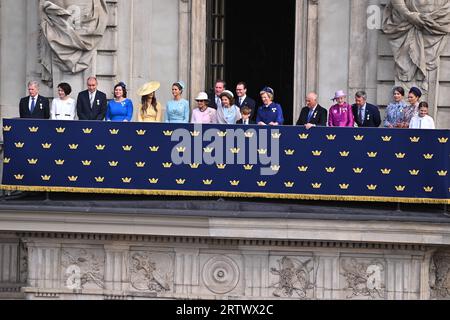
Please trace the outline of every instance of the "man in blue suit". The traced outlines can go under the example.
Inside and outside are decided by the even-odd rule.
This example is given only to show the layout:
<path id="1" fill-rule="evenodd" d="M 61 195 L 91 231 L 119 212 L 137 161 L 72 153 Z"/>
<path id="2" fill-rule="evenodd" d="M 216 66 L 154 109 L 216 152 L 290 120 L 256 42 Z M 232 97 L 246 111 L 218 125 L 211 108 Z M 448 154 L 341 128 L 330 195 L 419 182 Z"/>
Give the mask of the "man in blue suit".
<path id="1" fill-rule="evenodd" d="M 353 112 L 355 121 L 359 127 L 369 127 L 378 128 L 381 123 L 381 117 L 379 109 L 377 106 L 367 103 L 367 93 L 363 91 L 358 91 L 355 96 L 355 103 L 352 107 Z"/>
<path id="2" fill-rule="evenodd" d="M 236 101 L 236 105 L 240 108 L 241 112 L 242 112 L 245 107 L 249 108 L 251 111 L 250 119 L 254 121 L 256 118 L 256 101 L 251 98 L 247 96 L 247 86 L 245 82 L 241 82 L 237 84 L 236 91 L 237 97 Z"/>
<path id="3" fill-rule="evenodd" d="M 106 94 L 102 92 L 97 90 L 98 82 L 95 77 L 90 77 L 87 82 L 88 89 L 79 93 L 77 101 L 77 111 L 79 120 L 89 120 L 104 121 L 107 109 L 107 99 Z"/>
<path id="4" fill-rule="evenodd" d="M 29 119 L 50 119 L 50 111 L 49 100 L 45 97 L 39 95 L 39 83 L 35 81 L 30 81 L 28 84 L 28 88 L 29 96 L 21 99 L 19 107 L 20 111 L 20 118 Z"/>

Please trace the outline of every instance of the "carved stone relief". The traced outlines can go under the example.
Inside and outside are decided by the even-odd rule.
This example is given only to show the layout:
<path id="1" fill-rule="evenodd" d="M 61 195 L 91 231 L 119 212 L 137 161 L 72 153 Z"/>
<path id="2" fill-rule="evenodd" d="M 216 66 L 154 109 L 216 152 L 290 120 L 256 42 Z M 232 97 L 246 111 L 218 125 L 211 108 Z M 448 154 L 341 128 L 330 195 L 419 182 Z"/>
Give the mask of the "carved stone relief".
<path id="1" fill-rule="evenodd" d="M 167 254 L 152 253 L 146 252 L 135 252 L 130 254 L 130 281 L 133 289 L 141 292 L 154 293 L 158 295 L 162 295 L 173 290 L 174 276 L 174 256 Z"/>
<path id="2" fill-rule="evenodd" d="M 347 293 L 346 299 L 362 298 L 377 299 L 385 299 L 385 263 L 379 260 L 366 261 L 358 259 L 343 259 L 341 262 L 341 274 L 344 278 L 346 282 L 346 286 L 344 289 Z"/>
<path id="3" fill-rule="evenodd" d="M 215 256 L 206 262 L 203 268 L 202 275 L 203 281 L 206 287 L 212 292 L 216 294 L 226 294 L 232 292 L 237 286 L 239 282 L 240 278 L 240 270 L 238 264 L 232 259 L 226 256 Z"/>
<path id="4" fill-rule="evenodd" d="M 275 283 L 271 284 L 271 288 L 276 288 L 272 295 L 278 298 L 289 298 L 312 299 L 316 285 L 316 277 L 314 273 L 314 262 L 312 259 L 283 257 L 283 258 L 276 260 L 277 266 L 271 268 L 271 274 L 277 278 Z"/>
<path id="5" fill-rule="evenodd" d="M 450 256 L 441 256 L 437 255 L 432 258 L 430 269 L 430 277 L 431 299 L 450 299 Z"/>
<path id="6" fill-rule="evenodd" d="M 68 249 L 64 249 L 62 252 L 62 256 L 63 286 L 71 290 L 94 289 L 104 289 L 104 279 L 105 259 L 105 255 L 104 251 L 100 250 Z"/>

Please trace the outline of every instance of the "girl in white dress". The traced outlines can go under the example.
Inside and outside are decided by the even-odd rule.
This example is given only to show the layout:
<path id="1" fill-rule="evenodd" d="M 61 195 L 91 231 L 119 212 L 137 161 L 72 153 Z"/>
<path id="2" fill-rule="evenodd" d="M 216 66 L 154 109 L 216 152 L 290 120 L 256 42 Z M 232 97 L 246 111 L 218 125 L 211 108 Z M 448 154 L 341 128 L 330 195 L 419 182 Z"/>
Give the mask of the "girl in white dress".
<path id="1" fill-rule="evenodd" d="M 59 98 L 55 98 L 52 103 L 51 112 L 51 120 L 76 120 L 76 104 L 75 100 L 70 97 L 72 90 L 70 85 L 66 83 L 62 83 L 58 85 L 58 92 Z"/>
<path id="2" fill-rule="evenodd" d="M 410 129 L 435 129 L 435 123 L 433 119 L 433 118 L 428 115 L 429 106 L 427 102 L 421 102 L 419 105 L 419 115 L 413 117 L 410 123 Z"/>

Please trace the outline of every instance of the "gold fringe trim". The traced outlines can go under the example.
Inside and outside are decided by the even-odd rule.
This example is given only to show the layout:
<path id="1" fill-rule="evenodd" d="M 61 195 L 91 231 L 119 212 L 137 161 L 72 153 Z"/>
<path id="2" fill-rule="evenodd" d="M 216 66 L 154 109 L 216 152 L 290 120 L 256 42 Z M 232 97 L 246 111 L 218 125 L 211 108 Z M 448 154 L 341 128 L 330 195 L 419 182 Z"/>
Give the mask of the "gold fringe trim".
<path id="1" fill-rule="evenodd" d="M 450 204 L 450 199 L 411 198 L 379 197 L 352 196 L 332 195 L 307 195 L 285 194 L 261 193 L 230 192 L 210 191 L 192 191 L 148 190 L 126 189 L 108 189 L 86 188 L 49 187 L 15 186 L 5 185 L 1 185 L 0 189 L 8 191 L 50 192 L 77 193 L 117 194 L 132 195 L 167 196 L 205 197 L 251 198 L 277 199 L 290 200 L 313 200 L 334 201 L 353 202 L 357 201 L 362 202 L 383 202 L 398 203 L 421 204 L 441 204 L 446 205 Z"/>

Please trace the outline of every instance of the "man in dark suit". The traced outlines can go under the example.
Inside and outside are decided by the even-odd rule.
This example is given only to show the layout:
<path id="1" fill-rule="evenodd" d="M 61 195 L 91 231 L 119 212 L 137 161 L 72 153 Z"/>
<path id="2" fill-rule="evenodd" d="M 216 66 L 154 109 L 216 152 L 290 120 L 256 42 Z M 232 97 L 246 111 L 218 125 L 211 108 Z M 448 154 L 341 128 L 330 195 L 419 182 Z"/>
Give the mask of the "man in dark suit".
<path id="1" fill-rule="evenodd" d="M 381 123 L 381 117 L 379 109 L 377 106 L 367 103 L 367 94 L 363 91 L 358 91 L 355 96 L 355 103 L 352 107 L 353 112 L 355 121 L 359 127 L 369 127 L 378 128 Z"/>
<path id="2" fill-rule="evenodd" d="M 251 114 L 250 119 L 255 121 L 256 117 L 256 101 L 251 98 L 247 96 L 247 86 L 245 82 L 241 82 L 237 84 L 236 91 L 237 97 L 236 101 L 236 105 L 240 108 L 241 112 L 245 106 L 251 110 Z"/>
<path id="3" fill-rule="evenodd" d="M 226 85 L 225 81 L 221 80 L 217 80 L 215 85 L 214 92 L 213 92 L 207 95 L 210 97 L 214 97 L 210 99 L 209 107 L 210 107 L 217 110 L 219 106 L 222 106 L 222 104 L 220 96 L 226 89 Z"/>
<path id="4" fill-rule="evenodd" d="M 29 119 L 50 119 L 50 111 L 49 100 L 45 97 L 39 95 L 39 83 L 35 81 L 30 81 L 28 84 L 28 88 L 29 96 L 21 99 L 19 107 L 20 113 L 20 118 Z"/>
<path id="5" fill-rule="evenodd" d="M 312 127 L 321 126 L 326 127 L 327 123 L 328 111 L 324 108 L 319 105 L 317 101 L 318 97 L 316 93 L 309 93 L 306 98 L 306 104 L 307 106 L 302 109 L 301 114 L 297 123 L 298 126 L 305 126 L 309 131 Z"/>
<path id="6" fill-rule="evenodd" d="M 98 82 L 95 77 L 90 77 L 87 82 L 88 89 L 84 91 L 79 93 L 77 101 L 77 111 L 79 120 L 92 120 L 103 121 L 105 117 L 107 109 L 107 99 L 106 94 L 102 92 L 97 90 Z"/>

